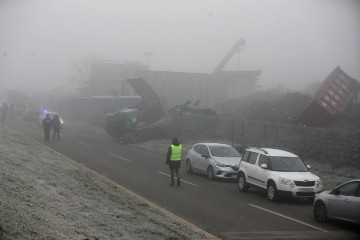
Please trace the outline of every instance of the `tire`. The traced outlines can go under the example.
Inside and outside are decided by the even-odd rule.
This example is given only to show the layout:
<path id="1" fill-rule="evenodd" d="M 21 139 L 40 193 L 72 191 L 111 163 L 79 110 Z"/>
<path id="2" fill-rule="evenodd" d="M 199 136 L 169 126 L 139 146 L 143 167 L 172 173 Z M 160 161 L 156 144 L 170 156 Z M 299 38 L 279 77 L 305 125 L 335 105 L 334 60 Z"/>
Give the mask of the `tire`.
<path id="1" fill-rule="evenodd" d="M 270 201 L 275 202 L 278 198 L 278 192 L 276 186 L 274 182 L 270 182 L 268 185 L 267 190 L 267 197 Z"/>
<path id="2" fill-rule="evenodd" d="M 212 166 L 209 166 L 207 169 L 207 178 L 211 181 L 213 181 L 215 178 L 214 174 L 214 170 Z"/>
<path id="3" fill-rule="evenodd" d="M 245 175 L 242 172 L 239 176 L 238 181 L 238 187 L 239 191 L 246 192 L 248 190 L 248 186 L 247 184 Z"/>
<path id="4" fill-rule="evenodd" d="M 313 214 L 316 220 L 316 221 L 321 222 L 327 222 L 328 220 L 327 211 L 326 207 L 324 203 L 320 201 L 319 201 L 315 203 L 314 207 Z"/>
<path id="5" fill-rule="evenodd" d="M 193 172 L 190 160 L 188 158 L 186 161 L 186 173 L 190 173 L 189 174 L 193 173 Z"/>

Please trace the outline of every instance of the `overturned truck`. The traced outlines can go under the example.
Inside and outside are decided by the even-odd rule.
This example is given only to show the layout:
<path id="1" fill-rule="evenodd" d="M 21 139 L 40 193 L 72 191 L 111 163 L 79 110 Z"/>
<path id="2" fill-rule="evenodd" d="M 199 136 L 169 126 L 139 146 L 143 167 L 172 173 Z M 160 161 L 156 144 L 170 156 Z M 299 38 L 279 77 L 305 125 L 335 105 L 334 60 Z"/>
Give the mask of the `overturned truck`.
<path id="1" fill-rule="evenodd" d="M 360 88 L 358 81 L 352 78 L 347 74 L 339 67 L 336 67 L 327 77 L 322 83 L 320 87 L 313 97 L 313 99 L 303 112 L 299 116 L 296 123 L 317 127 L 325 127 L 331 125 L 335 122 L 337 115 L 345 110 L 350 102 L 357 98 Z"/>
<path id="2" fill-rule="evenodd" d="M 142 102 L 132 108 L 124 108 L 111 113 L 106 114 L 105 119 L 105 128 L 107 133 L 113 138 L 121 140 L 125 143 L 136 143 L 145 141 L 151 139 L 165 137 L 168 135 L 168 130 L 169 126 L 176 118 L 186 114 L 216 115 L 216 113 L 210 109 L 198 107 L 199 101 L 192 105 L 190 100 L 186 101 L 184 105 L 177 105 L 171 108 L 165 113 L 161 105 L 160 99 L 151 87 L 141 78 L 133 78 L 126 80 L 141 97 L 142 98 Z"/>
<path id="3" fill-rule="evenodd" d="M 155 134 L 159 134 L 159 130 L 154 128 L 154 123 L 165 116 L 160 100 L 152 88 L 141 78 L 132 78 L 125 80 L 135 91 L 142 99 L 140 103 L 130 109 L 126 108 L 120 109 L 114 112 L 106 114 L 105 119 L 105 127 L 107 134 L 114 138 L 123 140 L 127 143 L 138 142 L 139 139 L 150 137 Z M 142 135 L 146 134 L 146 136 Z"/>

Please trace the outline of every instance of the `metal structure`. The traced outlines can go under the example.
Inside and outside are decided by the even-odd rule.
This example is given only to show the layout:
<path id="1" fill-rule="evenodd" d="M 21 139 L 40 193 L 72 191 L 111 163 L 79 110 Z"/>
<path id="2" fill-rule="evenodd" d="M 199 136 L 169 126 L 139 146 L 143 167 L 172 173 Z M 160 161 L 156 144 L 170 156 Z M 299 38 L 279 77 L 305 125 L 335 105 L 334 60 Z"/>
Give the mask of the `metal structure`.
<path id="1" fill-rule="evenodd" d="M 221 72 L 225 66 L 231 58 L 235 53 L 236 52 L 241 50 L 240 47 L 245 45 L 245 41 L 243 39 L 239 39 L 234 45 L 223 59 L 219 64 L 213 71 L 213 75 L 214 74 Z"/>

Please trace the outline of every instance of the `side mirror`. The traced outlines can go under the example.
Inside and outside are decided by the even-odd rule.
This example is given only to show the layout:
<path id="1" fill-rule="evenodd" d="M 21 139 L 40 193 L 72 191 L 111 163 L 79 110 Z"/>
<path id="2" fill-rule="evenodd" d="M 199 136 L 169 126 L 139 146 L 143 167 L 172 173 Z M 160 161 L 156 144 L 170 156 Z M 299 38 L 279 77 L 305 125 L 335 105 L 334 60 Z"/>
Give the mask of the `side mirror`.
<path id="1" fill-rule="evenodd" d="M 204 154 L 201 155 L 201 156 L 207 159 L 209 158 L 209 156 Z"/>
<path id="2" fill-rule="evenodd" d="M 264 169 L 265 169 L 269 168 L 267 166 L 267 164 L 263 163 L 265 164 L 261 164 L 260 167 Z"/>
<path id="3" fill-rule="evenodd" d="M 310 165 L 306 165 L 306 166 L 308 169 L 309 171 L 311 168 L 311 166 Z"/>
<path id="4" fill-rule="evenodd" d="M 332 189 L 330 193 L 336 195 L 340 194 L 339 193 L 339 190 L 335 188 L 333 189 Z"/>

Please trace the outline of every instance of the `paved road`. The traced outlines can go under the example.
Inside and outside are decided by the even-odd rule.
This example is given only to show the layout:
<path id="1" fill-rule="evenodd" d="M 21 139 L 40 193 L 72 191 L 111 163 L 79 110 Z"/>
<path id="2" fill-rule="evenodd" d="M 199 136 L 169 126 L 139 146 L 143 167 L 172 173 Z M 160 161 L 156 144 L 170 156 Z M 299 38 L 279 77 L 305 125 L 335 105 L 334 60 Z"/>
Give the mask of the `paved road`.
<path id="1" fill-rule="evenodd" d="M 328 224 L 320 224 L 315 221 L 312 215 L 312 205 L 303 200 L 286 199 L 276 203 L 269 202 L 262 191 L 251 190 L 246 193 L 242 193 L 237 190 L 236 181 L 208 181 L 205 176 L 198 174 L 186 174 L 183 163 L 181 170 L 182 182 L 180 187 L 170 187 L 169 171 L 165 163 L 165 155 L 140 149 L 130 145 L 123 145 L 116 141 L 110 139 L 100 131 L 94 131 L 92 127 L 66 125 L 61 134 L 62 141 L 52 141 L 46 145 L 79 162 L 134 192 L 219 237 L 225 239 L 359 239 L 360 233 L 357 226 L 336 222 Z M 34 139 L 43 142 L 43 136 L 42 129 L 35 123 L 15 119 L 7 122 L 8 126 L 24 133 Z"/>

